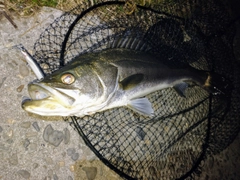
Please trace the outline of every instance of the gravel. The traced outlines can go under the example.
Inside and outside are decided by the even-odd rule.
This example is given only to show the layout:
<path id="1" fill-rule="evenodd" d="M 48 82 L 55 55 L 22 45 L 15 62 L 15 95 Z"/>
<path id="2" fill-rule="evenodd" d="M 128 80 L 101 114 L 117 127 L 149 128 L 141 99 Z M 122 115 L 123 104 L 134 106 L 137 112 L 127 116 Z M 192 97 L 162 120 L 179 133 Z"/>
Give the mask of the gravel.
<path id="1" fill-rule="evenodd" d="M 27 149 L 30 144 L 30 143 L 29 139 L 25 139 L 23 143 L 23 146 L 25 147 L 26 151 Z"/>
<path id="2" fill-rule="evenodd" d="M 71 159 L 74 161 L 76 161 L 79 157 L 79 153 L 75 153 L 71 155 Z"/>
<path id="3" fill-rule="evenodd" d="M 84 168 L 82 168 L 84 172 L 85 170 L 86 175 L 88 180 L 94 180 L 96 176 L 97 172 L 97 168 L 95 167 L 83 167 Z"/>
<path id="4" fill-rule="evenodd" d="M 31 126 L 31 122 L 22 122 L 20 125 L 20 127 L 25 128 L 29 128 Z"/>
<path id="5" fill-rule="evenodd" d="M 25 179 L 29 179 L 30 177 L 30 173 L 28 171 L 24 170 L 19 170 L 17 173 L 22 177 Z"/>
<path id="6" fill-rule="evenodd" d="M 32 125 L 37 132 L 41 131 L 40 130 L 39 126 L 37 122 L 33 122 Z"/>
<path id="7" fill-rule="evenodd" d="M 75 152 L 75 148 L 70 148 L 68 149 L 67 150 L 67 154 L 68 156 L 72 156 Z"/>
<path id="8" fill-rule="evenodd" d="M 49 137 L 52 133 L 53 135 L 54 130 L 50 124 L 49 125 L 48 124 L 44 130 L 43 134 L 43 138 L 47 143 L 49 141 Z"/>
<path id="9" fill-rule="evenodd" d="M 63 136 L 64 136 L 62 132 L 60 131 L 58 131 L 54 130 L 52 134 L 50 134 L 48 138 L 48 142 L 56 147 L 60 145 L 59 144 L 63 141 Z"/>
<path id="10" fill-rule="evenodd" d="M 67 144 L 70 142 L 70 131 L 66 128 L 62 131 L 64 131 L 64 143 Z"/>

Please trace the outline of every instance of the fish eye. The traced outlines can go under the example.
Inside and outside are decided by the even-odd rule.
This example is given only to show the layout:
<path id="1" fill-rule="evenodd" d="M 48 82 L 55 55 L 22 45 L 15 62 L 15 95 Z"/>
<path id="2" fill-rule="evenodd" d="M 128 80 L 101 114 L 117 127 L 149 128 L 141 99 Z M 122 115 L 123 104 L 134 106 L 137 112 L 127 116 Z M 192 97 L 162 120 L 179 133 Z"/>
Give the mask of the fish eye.
<path id="1" fill-rule="evenodd" d="M 63 74 L 61 77 L 62 84 L 63 83 L 69 85 L 73 83 L 75 80 L 75 78 L 72 74 L 68 73 L 67 74 Z"/>

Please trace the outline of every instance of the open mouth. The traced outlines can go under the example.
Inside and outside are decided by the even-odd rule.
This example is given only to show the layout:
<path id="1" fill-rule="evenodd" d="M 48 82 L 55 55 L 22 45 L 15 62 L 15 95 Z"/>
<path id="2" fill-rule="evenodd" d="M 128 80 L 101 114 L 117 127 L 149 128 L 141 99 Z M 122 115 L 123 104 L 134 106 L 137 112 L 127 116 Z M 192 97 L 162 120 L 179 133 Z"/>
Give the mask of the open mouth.
<path id="1" fill-rule="evenodd" d="M 47 85 L 48 84 L 33 82 L 28 85 L 28 91 L 31 98 L 25 98 L 25 101 L 29 100 L 38 101 L 51 100 L 55 101 L 64 106 L 70 106 L 74 103 L 75 99 L 71 97 L 64 93 L 63 93 L 55 88 L 52 87 Z"/>
<path id="2" fill-rule="evenodd" d="M 51 99 L 51 97 L 50 92 L 46 91 L 47 90 L 38 85 L 33 83 L 32 83 L 28 85 L 28 89 L 29 95 L 31 97 L 24 96 L 22 99 L 22 104 L 23 104 L 28 101 L 35 101 L 47 99 Z"/>
<path id="3" fill-rule="evenodd" d="M 38 85 L 34 84 L 30 84 L 29 87 L 29 94 L 32 100 L 40 100 L 45 99 L 51 97 L 49 92 L 45 89 Z"/>

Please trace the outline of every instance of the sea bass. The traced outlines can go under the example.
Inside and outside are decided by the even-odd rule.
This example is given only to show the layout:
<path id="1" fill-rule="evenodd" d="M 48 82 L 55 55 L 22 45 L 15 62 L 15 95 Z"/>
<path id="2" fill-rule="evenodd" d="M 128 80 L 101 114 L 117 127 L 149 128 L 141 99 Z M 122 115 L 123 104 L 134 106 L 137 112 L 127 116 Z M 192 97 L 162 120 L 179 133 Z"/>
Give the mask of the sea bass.
<path id="1" fill-rule="evenodd" d="M 140 114 L 148 116 L 152 116 L 154 113 L 151 103 L 145 96 L 153 92 L 163 89 L 172 87 L 178 92 L 180 96 L 185 96 L 185 91 L 188 86 L 188 82 L 191 82 L 210 92 L 214 89 L 218 89 L 213 85 L 214 77 L 208 72 L 198 70 L 190 66 L 176 67 L 169 66 L 157 57 L 149 53 L 132 50 L 116 48 L 117 49 L 109 49 L 99 52 L 80 55 L 68 64 L 62 68 L 45 77 L 40 81 L 35 81 L 29 84 L 28 87 L 30 98 L 22 102 L 22 108 L 28 112 L 34 113 L 39 115 L 48 116 L 77 116 L 81 117 L 117 107 L 127 106 L 134 111 Z M 218 82 L 224 80 L 221 78 L 217 78 Z"/>

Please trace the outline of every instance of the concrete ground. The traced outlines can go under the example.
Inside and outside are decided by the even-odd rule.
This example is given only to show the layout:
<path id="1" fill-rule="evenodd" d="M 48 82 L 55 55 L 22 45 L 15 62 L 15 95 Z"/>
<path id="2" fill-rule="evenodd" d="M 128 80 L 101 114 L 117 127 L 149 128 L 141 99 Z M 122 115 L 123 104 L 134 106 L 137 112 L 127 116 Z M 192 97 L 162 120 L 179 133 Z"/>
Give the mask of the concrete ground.
<path id="1" fill-rule="evenodd" d="M 40 12 L 30 17 L 22 18 L 13 15 L 14 21 L 17 25 L 19 29 L 15 29 L 4 16 L 0 16 L 0 103 L 0 179 L 7 180 L 20 179 L 29 179 L 33 180 L 40 179 L 62 179 L 66 180 L 77 179 L 120 179 L 120 177 L 104 166 L 85 144 L 79 135 L 69 125 L 60 118 L 54 118 L 58 121 L 46 121 L 46 119 L 30 115 L 21 109 L 21 104 L 22 96 L 28 95 L 27 90 L 27 84 L 35 78 L 34 74 L 29 70 L 23 57 L 19 51 L 11 49 L 11 46 L 22 43 L 31 53 L 35 41 L 48 25 L 53 22 L 55 18 L 60 16 L 62 12 L 55 9 L 43 7 Z M 240 135 L 228 148 L 218 155 L 211 157 L 204 163 L 202 175 L 195 179 L 239 179 L 240 175 L 239 169 L 240 161 Z M 43 137 L 47 130 L 57 133 L 61 136 L 60 140 L 52 142 L 49 137 Z"/>
<path id="2" fill-rule="evenodd" d="M 37 77 L 27 67 L 24 58 L 20 52 L 10 47 L 21 43 L 31 52 L 35 41 L 49 24 L 54 21 L 55 18 L 60 16 L 62 12 L 55 9 L 47 8 L 42 8 L 42 10 L 34 16 L 26 18 L 21 18 L 13 15 L 14 21 L 17 25 L 19 29 L 15 29 L 4 16 L 0 16 L 0 75 L 0 92 L 1 96 L 0 111 L 1 116 L 0 119 L 0 179 L 8 180 L 19 179 L 74 179 L 75 170 L 74 166 L 77 160 L 86 161 L 98 160 L 95 156 L 84 143 L 77 133 L 60 117 L 58 121 L 52 122 L 30 116 L 21 109 L 21 102 L 22 96 L 27 95 L 27 84 Z M 44 131 L 49 124 L 58 134 L 63 135 L 64 140 L 58 145 L 50 142 L 46 142 L 43 137 Z M 83 179 L 87 179 L 89 168 L 83 172 Z M 104 178 L 104 173 L 102 173 Z"/>

